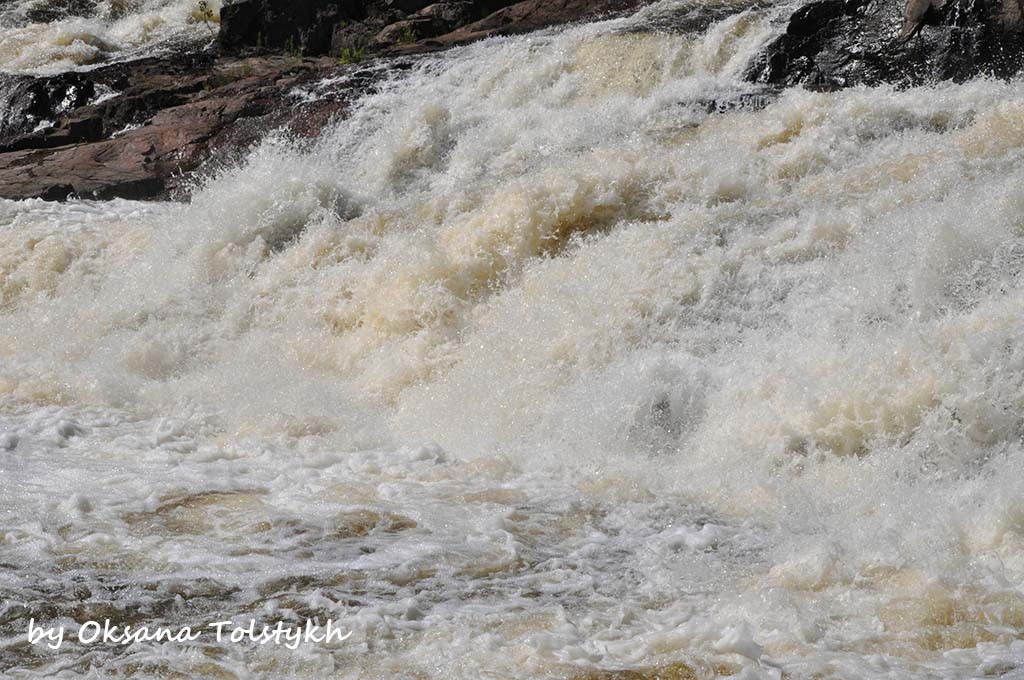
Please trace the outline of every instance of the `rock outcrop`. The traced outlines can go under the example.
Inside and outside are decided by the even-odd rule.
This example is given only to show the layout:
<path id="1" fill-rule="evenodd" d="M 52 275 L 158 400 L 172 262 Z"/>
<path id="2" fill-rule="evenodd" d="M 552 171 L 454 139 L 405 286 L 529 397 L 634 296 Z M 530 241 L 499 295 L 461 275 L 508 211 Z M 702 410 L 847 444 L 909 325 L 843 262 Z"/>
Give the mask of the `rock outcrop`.
<path id="1" fill-rule="evenodd" d="M 93 100 L 96 94 L 95 83 L 90 77 L 78 72 L 70 72 L 47 78 L 36 78 L 29 76 L 0 74 L 0 139 L 28 133 L 39 126 L 46 127 L 59 117 Z"/>
<path id="2" fill-rule="evenodd" d="M 767 46 L 748 68 L 747 76 L 750 81 L 779 86 L 801 85 L 821 89 L 888 83 L 904 86 L 947 80 L 963 81 L 979 75 L 1010 76 L 1021 70 L 1024 44 L 1024 27 L 1019 0 L 945 0 L 944 4 L 929 2 L 923 7 L 920 0 L 897 0 L 814 0 L 791 14 L 781 35 Z"/>
<path id="3" fill-rule="evenodd" d="M 38 197 L 62 201 L 71 195 L 86 198 L 172 198 L 186 192 L 192 173 L 234 161 L 271 129 L 285 127 L 297 135 L 316 135 L 333 116 L 344 115 L 346 96 L 308 96 L 321 80 L 339 69 L 334 59 L 302 60 L 276 56 L 242 59 L 215 59 L 212 54 L 197 54 L 190 57 L 154 58 L 110 66 L 78 75 L 89 79 L 89 91 L 105 90 L 111 94 L 84 106 L 78 106 L 60 116 L 57 109 L 46 114 L 59 118 L 54 126 L 0 138 L 0 197 L 16 199 Z"/>
<path id="4" fill-rule="evenodd" d="M 529 32 L 543 27 L 591 18 L 600 14 L 623 11 L 643 4 L 644 0 L 457 0 L 244 0 L 234 0 L 222 8 L 218 43 L 224 52 L 237 55 L 262 50 L 283 50 L 298 55 L 334 55 L 357 60 L 375 54 L 409 54 L 461 44 L 485 37 Z"/>
<path id="5" fill-rule="evenodd" d="M 221 49 L 234 54 L 249 48 L 284 50 L 296 55 L 324 55 L 329 51 L 335 27 L 345 23 L 358 22 L 366 18 L 366 8 L 360 0 L 235 0 L 221 7 L 219 41 Z"/>
<path id="6" fill-rule="evenodd" d="M 432 48 L 426 42 L 487 16 L 513 3 L 516 0 L 442 0 L 438 2 L 427 0 L 385 0 L 381 2 L 369 2 L 366 6 L 367 17 L 361 22 L 351 22 L 338 25 L 335 29 L 331 45 L 331 54 L 340 56 L 385 51 L 396 47 L 406 52 L 420 52 Z"/>
<path id="7" fill-rule="evenodd" d="M 460 26 L 444 34 L 437 34 L 426 40 L 417 40 L 408 45 L 394 44 L 385 51 L 390 54 L 402 54 L 429 49 L 441 49 L 469 43 L 492 36 L 521 34 L 552 26 L 591 19 L 601 16 L 609 16 L 632 9 L 643 3 L 636 0 L 525 0 L 520 2 L 512 3 L 480 19 Z M 432 10 L 428 8 L 420 14 Z"/>

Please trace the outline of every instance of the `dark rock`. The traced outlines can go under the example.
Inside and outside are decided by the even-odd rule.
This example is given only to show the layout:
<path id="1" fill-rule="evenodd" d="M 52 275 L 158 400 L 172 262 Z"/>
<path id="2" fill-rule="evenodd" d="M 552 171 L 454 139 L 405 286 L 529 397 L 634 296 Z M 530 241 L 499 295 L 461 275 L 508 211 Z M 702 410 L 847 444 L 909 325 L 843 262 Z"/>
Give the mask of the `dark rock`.
<path id="1" fill-rule="evenodd" d="M 522 33 L 557 24 L 588 19 L 601 14 L 631 9 L 647 0 L 478 0 L 244 0 L 234 0 L 222 8 L 219 41 L 222 52 L 229 54 L 243 54 L 253 50 L 283 50 L 291 53 L 309 55 L 331 54 L 348 58 L 383 52 L 390 54 L 412 54 L 464 43 L 496 34 Z"/>
<path id="2" fill-rule="evenodd" d="M 512 4 L 515 0 L 452 0 L 437 2 L 426 2 L 422 0 L 403 2 L 389 2 L 385 0 L 372 0 L 366 4 L 366 18 L 361 21 L 342 22 L 336 26 L 332 38 L 330 54 L 337 55 L 380 51 L 395 46 L 402 46 L 403 53 L 410 54 L 435 49 L 421 41 L 446 34 L 467 24 L 481 19 L 500 9 Z M 414 47 L 409 47 L 414 43 L 419 43 Z"/>
<path id="3" fill-rule="evenodd" d="M 47 23 L 72 16 L 88 17 L 95 15 L 97 8 L 96 0 L 43 0 L 28 7 L 25 13 L 26 17 L 30 22 L 39 23 Z"/>
<path id="4" fill-rule="evenodd" d="M 47 187 L 40 193 L 39 198 L 49 201 L 62 201 L 76 197 L 74 189 L 70 184 L 56 184 Z"/>
<path id="5" fill-rule="evenodd" d="M 431 4 L 421 9 L 407 18 L 388 25 L 375 36 L 374 43 L 379 46 L 388 46 L 405 44 L 444 35 L 473 20 L 478 10 L 474 3 L 468 2 L 440 2 Z"/>
<path id="6" fill-rule="evenodd" d="M 646 3 L 635 0 L 525 0 L 505 7 L 482 19 L 459 29 L 467 34 L 483 32 L 507 35 L 525 33 L 555 25 L 586 20 L 602 15 L 631 9 Z"/>
<path id="7" fill-rule="evenodd" d="M 380 31 L 374 38 L 374 45 L 389 46 L 395 44 L 406 44 L 413 43 L 423 38 L 436 36 L 445 31 L 435 31 L 431 21 L 426 18 L 413 17 L 390 24 Z"/>
<path id="8" fill-rule="evenodd" d="M 446 35 L 468 24 L 482 20 L 505 8 L 515 4 L 515 0 L 443 0 L 439 1 L 421 0 L 368 0 L 365 5 L 365 18 L 355 21 L 344 21 L 335 26 L 331 42 L 330 54 L 339 55 L 365 51 L 380 52 L 393 47 L 401 48 L 397 53 L 410 54 L 438 49 L 438 45 L 425 42 L 439 36 Z M 607 0 L 599 0 L 596 5 L 607 4 Z M 579 3 L 579 9 L 589 3 Z M 573 19 L 583 18 L 576 15 Z M 640 4 L 635 1 L 629 4 Z"/>
<path id="9" fill-rule="evenodd" d="M 705 98 L 692 102 L 692 106 L 708 114 L 725 113 L 740 110 L 755 111 L 763 109 L 778 98 L 780 91 L 775 89 L 766 88 L 755 91 L 735 94 L 712 98 Z"/>
<path id="10" fill-rule="evenodd" d="M 364 4 L 358 0 L 236 0 L 221 7 L 219 41 L 222 50 L 228 53 L 237 53 L 249 48 L 280 50 L 301 55 L 323 55 L 329 51 L 335 26 L 343 22 L 360 20 L 366 17 Z"/>
<path id="11" fill-rule="evenodd" d="M 767 46 L 750 64 L 746 76 L 751 81 L 781 86 L 802 85 L 818 89 L 832 89 L 856 85 L 876 85 L 882 83 L 913 85 L 945 80 L 963 81 L 984 74 L 1007 78 L 1020 70 L 1024 34 L 1018 0 L 948 0 L 942 8 L 910 17 L 903 0 L 814 0 L 790 15 L 784 32 Z M 906 29 L 907 20 L 925 22 L 918 33 L 916 25 Z"/>
<path id="12" fill-rule="evenodd" d="M 522 34 L 556 25 L 593 19 L 597 17 L 627 11 L 646 4 L 647 0 L 526 0 L 515 3 L 499 2 L 475 3 L 472 12 L 476 13 L 500 5 L 504 6 L 485 17 L 462 26 L 446 34 L 418 41 L 413 45 L 397 44 L 382 51 L 387 55 L 408 54 L 466 44 L 492 36 Z"/>
<path id="13" fill-rule="evenodd" d="M 365 56 L 368 49 L 372 49 L 375 44 L 377 35 L 386 27 L 402 19 L 406 16 L 396 10 L 383 12 L 377 11 L 368 14 L 367 18 L 361 21 L 341 22 L 334 27 L 329 53 L 336 56 L 340 56 L 344 54 L 360 54 Z"/>
<path id="14" fill-rule="evenodd" d="M 431 4 L 432 0 L 385 0 L 385 6 L 392 9 L 396 9 L 406 14 L 415 13 Z"/>
<path id="15" fill-rule="evenodd" d="M 426 17 L 439 22 L 446 26 L 448 31 L 452 30 L 481 17 L 476 15 L 482 10 L 476 3 L 469 1 L 444 1 L 431 4 L 417 12 L 417 16 Z"/>
<path id="16" fill-rule="evenodd" d="M 26 76 L 0 76 L 0 137 L 20 134 L 32 131 L 37 126 L 45 121 L 53 122 L 68 112 L 86 104 L 95 96 L 95 85 L 91 78 L 82 73 L 71 72 L 43 79 Z"/>

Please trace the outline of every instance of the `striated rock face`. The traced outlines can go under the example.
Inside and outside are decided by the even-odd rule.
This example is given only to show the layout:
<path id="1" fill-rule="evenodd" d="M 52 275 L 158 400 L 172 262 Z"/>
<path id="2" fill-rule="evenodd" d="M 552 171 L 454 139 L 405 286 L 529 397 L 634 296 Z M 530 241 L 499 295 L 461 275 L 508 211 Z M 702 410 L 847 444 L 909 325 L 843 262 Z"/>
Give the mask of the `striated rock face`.
<path id="1" fill-rule="evenodd" d="M 770 43 L 748 68 L 747 77 L 751 81 L 779 86 L 802 85 L 823 89 L 886 83 L 909 85 L 946 80 L 962 81 L 983 74 L 1006 77 L 1021 70 L 1024 41 L 1024 25 L 1018 0 L 947 0 L 940 6 L 924 0 L 882 0 L 814 0 L 790 14 L 782 35 Z"/>

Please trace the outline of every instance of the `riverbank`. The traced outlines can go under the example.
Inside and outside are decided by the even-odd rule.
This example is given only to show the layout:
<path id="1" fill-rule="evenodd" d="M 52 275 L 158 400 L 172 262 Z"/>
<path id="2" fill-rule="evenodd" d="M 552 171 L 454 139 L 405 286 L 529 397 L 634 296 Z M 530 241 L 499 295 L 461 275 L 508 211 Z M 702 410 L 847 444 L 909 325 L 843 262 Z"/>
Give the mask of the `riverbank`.
<path id="1" fill-rule="evenodd" d="M 323 19 L 311 6 L 331 3 L 308 2 L 289 19 L 289 39 L 266 28 L 282 8 L 247 0 L 228 7 L 216 44 L 183 43 L 162 54 L 52 75 L 9 75 L 0 84 L 7 111 L 0 121 L 0 198 L 62 200 L 69 198 L 181 199 L 188 196 L 197 179 L 242 159 L 249 149 L 272 131 L 292 137 L 315 138 L 329 122 L 345 115 L 348 102 L 364 94 L 386 70 L 409 68 L 416 56 L 498 35 L 515 34 L 622 11 L 639 4 L 636 0 L 518 2 L 471 22 L 485 8 L 478 3 L 440 3 L 421 8 L 415 3 L 369 3 L 360 22 L 331 23 L 333 41 L 314 43 L 312 36 Z"/>
<path id="2" fill-rule="evenodd" d="M 206 3 L 195 30 L 219 31 L 216 41 L 182 42 L 158 55 L 42 76 L 8 74 L 0 85 L 7 111 L 0 121 L 0 198 L 13 198 L 186 199 L 198 180 L 238 161 L 271 131 L 297 138 L 316 138 L 331 121 L 344 117 L 349 102 L 367 92 L 387 70 L 411 68 L 419 56 L 500 35 L 512 35 L 634 10 L 641 0 L 481 2 L 370 1 L 335 4 L 306 0 L 287 13 L 275 0 L 246 0 L 225 6 L 217 17 Z M 1015 0 L 973 3 L 969 13 L 953 3 L 924 17 L 906 41 L 902 1 L 868 3 L 861 0 L 816 0 L 792 12 L 729 5 L 714 7 L 681 5 L 651 15 L 646 30 L 682 36 L 702 29 L 732 14 L 776 12 L 777 35 L 766 41 L 745 69 L 749 92 L 697 103 L 713 111 L 763 105 L 785 86 L 828 89 L 889 83 L 901 87 L 987 75 L 1007 78 L 1021 69 L 1021 14 Z"/>

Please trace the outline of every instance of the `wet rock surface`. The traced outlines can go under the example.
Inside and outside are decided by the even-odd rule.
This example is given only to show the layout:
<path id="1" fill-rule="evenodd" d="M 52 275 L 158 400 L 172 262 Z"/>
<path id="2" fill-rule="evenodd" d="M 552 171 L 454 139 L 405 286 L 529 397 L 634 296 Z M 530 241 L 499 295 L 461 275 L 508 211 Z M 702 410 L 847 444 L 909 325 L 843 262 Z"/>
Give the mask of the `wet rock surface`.
<path id="1" fill-rule="evenodd" d="M 1018 0 L 948 0 L 940 7 L 931 6 L 914 22 L 907 25 L 914 9 L 901 0 L 814 0 L 784 18 L 785 30 L 752 61 L 746 75 L 750 81 L 779 86 L 802 85 L 818 89 L 829 89 L 886 83 L 907 86 L 947 80 L 962 81 L 981 75 L 1008 77 L 1021 70 L 1024 41 L 1024 25 Z M 910 0 L 911 5 L 920 4 L 922 0 Z"/>
<path id="2" fill-rule="evenodd" d="M 95 98 L 96 92 L 94 80 L 82 74 L 71 72 L 48 78 L 35 78 L 30 76 L 0 75 L 0 137 L 10 137 L 27 133 L 38 127 L 46 128 L 59 116 L 86 104 Z"/>
<path id="3" fill-rule="evenodd" d="M 284 127 L 293 135 L 315 136 L 332 117 L 345 114 L 345 96 L 311 98 L 302 95 L 302 87 L 339 72 L 335 60 L 302 60 L 274 56 L 243 59 L 216 59 L 210 53 L 185 59 L 150 59 L 114 65 L 82 75 L 89 78 L 93 89 L 104 88 L 112 93 L 107 97 L 73 109 L 50 128 L 0 138 L 0 197 L 16 199 L 38 197 L 60 201 L 71 196 L 87 198 L 173 198 L 184 194 L 195 173 L 214 169 L 217 165 L 232 162 L 271 130 Z"/>

